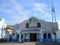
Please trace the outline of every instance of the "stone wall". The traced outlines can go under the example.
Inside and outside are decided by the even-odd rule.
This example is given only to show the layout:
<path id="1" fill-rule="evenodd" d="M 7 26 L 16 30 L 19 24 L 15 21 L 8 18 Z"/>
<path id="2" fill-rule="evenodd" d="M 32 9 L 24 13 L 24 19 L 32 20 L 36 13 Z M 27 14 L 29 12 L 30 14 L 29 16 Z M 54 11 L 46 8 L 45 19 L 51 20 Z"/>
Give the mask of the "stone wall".
<path id="1" fill-rule="evenodd" d="M 31 17 L 30 19 L 26 20 L 21 23 L 17 24 L 13 26 L 13 30 L 30 30 L 34 29 L 32 30 L 37 29 L 44 29 L 46 31 L 50 31 L 51 32 L 53 30 L 58 30 L 58 23 L 55 23 L 49 22 L 35 18 L 31 18 L 35 20 L 33 24 L 33 22 L 30 22 Z M 41 26 L 40 28 L 37 27 L 37 23 L 40 22 Z M 29 23 L 29 28 L 26 28 L 26 23 Z"/>

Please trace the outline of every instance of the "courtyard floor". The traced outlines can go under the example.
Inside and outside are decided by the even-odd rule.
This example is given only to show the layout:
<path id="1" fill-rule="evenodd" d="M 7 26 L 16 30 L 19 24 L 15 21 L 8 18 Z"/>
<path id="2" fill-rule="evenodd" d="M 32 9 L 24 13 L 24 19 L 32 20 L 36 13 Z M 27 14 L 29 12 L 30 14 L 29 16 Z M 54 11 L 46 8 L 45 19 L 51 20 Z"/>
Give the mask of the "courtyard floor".
<path id="1" fill-rule="evenodd" d="M 35 42 L 26 42 L 22 43 L 12 42 L 8 42 L 4 43 L 0 43 L 0 45 L 35 45 Z"/>
<path id="2" fill-rule="evenodd" d="M 21 43 L 15 42 L 2 42 L 4 43 L 0 43 L 0 45 L 60 45 L 60 43 L 54 42 L 25 42 Z"/>

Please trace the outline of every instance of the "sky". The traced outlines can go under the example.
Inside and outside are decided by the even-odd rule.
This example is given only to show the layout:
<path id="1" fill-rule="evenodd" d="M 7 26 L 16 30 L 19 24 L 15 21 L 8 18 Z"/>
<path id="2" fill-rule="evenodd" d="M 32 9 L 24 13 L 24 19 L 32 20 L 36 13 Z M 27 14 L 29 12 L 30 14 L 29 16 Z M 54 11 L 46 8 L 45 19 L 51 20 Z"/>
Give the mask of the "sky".
<path id="1" fill-rule="evenodd" d="M 4 18 L 7 24 L 9 25 L 13 25 L 19 23 L 20 23 L 25 20 L 29 19 L 30 17 L 34 17 L 33 16 L 38 18 L 39 19 L 40 19 L 51 22 L 52 20 L 52 14 L 51 16 L 52 12 L 51 10 L 52 6 L 52 2 L 53 2 L 55 9 L 56 21 L 57 21 L 59 25 L 59 30 L 60 28 L 60 14 L 59 16 L 60 12 L 60 0 L 0 0 L 0 18 Z"/>

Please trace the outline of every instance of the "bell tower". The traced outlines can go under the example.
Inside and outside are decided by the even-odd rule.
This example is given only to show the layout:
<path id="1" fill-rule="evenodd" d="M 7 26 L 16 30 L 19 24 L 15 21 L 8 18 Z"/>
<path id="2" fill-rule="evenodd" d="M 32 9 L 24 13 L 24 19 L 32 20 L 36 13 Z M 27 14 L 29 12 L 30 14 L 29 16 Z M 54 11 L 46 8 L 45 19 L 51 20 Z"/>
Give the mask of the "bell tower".
<path id="1" fill-rule="evenodd" d="M 51 4 L 52 4 L 51 12 L 52 16 L 52 30 L 53 32 L 57 29 L 55 24 L 58 24 L 56 22 L 56 18 L 55 9 L 53 1 Z"/>
<path id="2" fill-rule="evenodd" d="M 55 9 L 53 2 L 52 5 L 52 9 L 51 7 L 52 13 L 52 22 L 56 22 L 56 18 Z"/>

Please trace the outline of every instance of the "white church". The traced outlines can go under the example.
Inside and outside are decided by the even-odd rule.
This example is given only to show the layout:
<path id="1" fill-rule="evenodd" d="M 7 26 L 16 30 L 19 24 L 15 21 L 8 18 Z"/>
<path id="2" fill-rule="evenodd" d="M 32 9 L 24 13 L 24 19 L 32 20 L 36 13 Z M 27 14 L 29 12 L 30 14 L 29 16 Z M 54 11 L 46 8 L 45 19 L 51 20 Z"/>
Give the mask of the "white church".
<path id="1" fill-rule="evenodd" d="M 5 24 L 7 23 L 2 23 L 2 25 L 1 22 L 3 22 L 3 19 L 0 19 L 0 24 L 1 24 L 0 27 L 1 25 L 0 31 L 0 39 L 3 38 L 7 40 L 7 41 L 11 41 L 22 42 L 54 42 L 52 41 L 60 42 L 60 30 L 58 28 L 58 23 L 56 22 L 55 11 L 54 13 L 54 8 L 52 8 L 52 22 L 44 21 L 46 20 L 39 19 L 35 17 L 32 17 L 26 20 L 21 23 L 10 26 Z M 55 22 L 53 22 L 53 17 L 55 18 Z M 55 16 L 53 16 L 53 15 L 54 15 Z M 5 25 L 6 25 L 6 26 L 5 27 Z"/>
<path id="2" fill-rule="evenodd" d="M 39 41 L 43 42 L 50 41 L 48 42 L 55 41 L 56 41 L 60 39 L 60 38 L 58 39 L 57 39 L 59 34 L 57 35 L 58 32 L 60 32 L 58 28 L 58 23 L 57 22 L 51 23 L 53 22 L 49 22 L 36 18 L 37 17 L 33 17 L 29 18 L 29 19 L 24 21 L 21 23 L 14 25 L 13 26 L 13 31 L 12 36 L 13 34 L 12 39 L 12 40 L 20 42 L 31 42 L 36 41 L 34 42 L 38 41 L 41 42 Z"/>
<path id="3" fill-rule="evenodd" d="M 26 20 L 21 23 L 13 25 L 14 26 L 9 26 L 5 23 L 1 24 L 1 22 L 0 23 L 1 25 L 0 26 L 3 26 L 1 27 L 0 28 L 0 39 L 3 38 L 7 40 L 7 41 L 11 41 L 22 42 L 38 42 L 36 41 L 41 42 L 51 42 L 55 41 L 60 42 L 60 32 L 58 28 L 58 23 L 56 22 L 49 22 L 39 19 L 35 17 L 32 17 Z M 3 19 L 0 20 L 0 21 L 3 21 Z"/>

